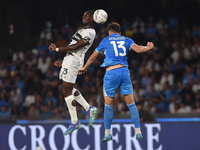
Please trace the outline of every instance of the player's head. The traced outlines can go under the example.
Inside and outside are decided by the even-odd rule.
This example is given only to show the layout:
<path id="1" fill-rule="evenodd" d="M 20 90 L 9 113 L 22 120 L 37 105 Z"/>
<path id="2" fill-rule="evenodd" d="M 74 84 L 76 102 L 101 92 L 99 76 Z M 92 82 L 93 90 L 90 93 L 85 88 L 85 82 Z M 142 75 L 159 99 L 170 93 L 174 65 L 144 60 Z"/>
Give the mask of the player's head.
<path id="1" fill-rule="evenodd" d="M 113 22 L 109 24 L 108 23 L 107 31 L 108 29 L 109 35 L 112 33 L 119 33 L 120 35 L 121 31 L 121 27 L 117 22 Z"/>
<path id="2" fill-rule="evenodd" d="M 84 14 L 82 18 L 82 23 L 86 26 L 94 27 L 92 26 L 94 26 L 94 22 L 93 17 L 94 11 L 90 10 L 87 10 Z"/>

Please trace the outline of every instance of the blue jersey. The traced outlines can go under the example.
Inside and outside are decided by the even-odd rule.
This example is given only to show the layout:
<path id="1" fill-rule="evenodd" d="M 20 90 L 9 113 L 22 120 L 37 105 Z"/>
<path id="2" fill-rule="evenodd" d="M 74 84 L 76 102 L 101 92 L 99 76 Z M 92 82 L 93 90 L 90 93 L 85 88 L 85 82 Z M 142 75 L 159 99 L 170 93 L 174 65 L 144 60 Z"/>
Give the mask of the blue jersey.
<path id="1" fill-rule="evenodd" d="M 99 45 L 96 49 L 97 52 L 102 52 L 100 51 L 105 50 L 105 57 L 104 62 L 101 66 L 101 67 L 105 67 L 112 66 L 117 64 L 121 64 L 127 67 L 128 67 L 127 57 L 129 49 L 130 49 L 133 44 L 135 44 L 132 39 L 119 35 L 121 34 L 115 33 L 103 39 Z"/>

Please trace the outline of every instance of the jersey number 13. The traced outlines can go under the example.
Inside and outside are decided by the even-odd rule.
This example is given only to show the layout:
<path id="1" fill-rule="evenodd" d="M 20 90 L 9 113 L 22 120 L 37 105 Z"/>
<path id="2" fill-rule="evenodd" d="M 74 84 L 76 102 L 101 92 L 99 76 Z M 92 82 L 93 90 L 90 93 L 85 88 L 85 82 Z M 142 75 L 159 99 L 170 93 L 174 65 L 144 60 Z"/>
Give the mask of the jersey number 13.
<path id="1" fill-rule="evenodd" d="M 125 56 L 126 55 L 126 48 L 123 46 L 125 42 L 124 41 L 117 41 L 117 42 L 116 41 L 110 41 L 110 42 L 113 45 L 114 51 L 115 52 L 115 56 L 118 56 L 119 55 L 119 56 Z M 123 53 L 120 53 L 118 54 L 118 48 L 122 48 L 123 49 Z M 118 43 L 116 44 L 116 43 Z M 117 47 L 119 47 L 117 48 Z M 118 44 L 118 45 L 117 45 Z"/>

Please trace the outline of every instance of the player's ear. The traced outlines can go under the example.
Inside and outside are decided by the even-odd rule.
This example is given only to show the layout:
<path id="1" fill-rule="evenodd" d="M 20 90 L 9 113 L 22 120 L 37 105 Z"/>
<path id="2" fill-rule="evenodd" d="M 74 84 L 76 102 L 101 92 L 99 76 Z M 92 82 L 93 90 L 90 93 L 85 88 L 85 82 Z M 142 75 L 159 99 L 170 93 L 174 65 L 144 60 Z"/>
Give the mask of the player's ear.
<path id="1" fill-rule="evenodd" d="M 109 36 L 112 34 L 110 29 L 108 32 Z"/>

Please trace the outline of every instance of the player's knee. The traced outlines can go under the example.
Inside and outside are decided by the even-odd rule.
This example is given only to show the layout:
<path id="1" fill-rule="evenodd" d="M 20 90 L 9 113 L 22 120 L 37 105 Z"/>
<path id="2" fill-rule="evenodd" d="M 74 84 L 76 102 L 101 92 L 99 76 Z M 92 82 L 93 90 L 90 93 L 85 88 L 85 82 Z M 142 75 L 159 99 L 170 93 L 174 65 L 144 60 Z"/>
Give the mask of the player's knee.
<path id="1" fill-rule="evenodd" d="M 75 91 L 74 96 L 78 96 L 79 94 L 79 92 L 77 91 Z"/>
<path id="2" fill-rule="evenodd" d="M 127 104 L 131 104 L 135 101 L 132 99 L 128 100 L 126 102 Z"/>
<path id="3" fill-rule="evenodd" d="M 73 105 L 71 106 L 76 106 L 76 101 L 74 99 L 71 104 Z"/>
<path id="4" fill-rule="evenodd" d="M 124 95 L 124 99 L 126 103 L 127 104 L 131 104 L 135 101 L 134 100 L 133 94 L 128 94 L 130 95 Z"/>
<path id="5" fill-rule="evenodd" d="M 73 88 L 72 93 L 72 95 L 76 96 L 80 95 L 80 92 L 75 88 Z"/>
<path id="6" fill-rule="evenodd" d="M 72 106 L 70 105 L 75 106 L 76 106 L 76 101 L 74 100 L 74 96 L 72 95 L 68 95 L 70 96 L 66 96 L 65 99 L 66 102 L 68 106 Z"/>

